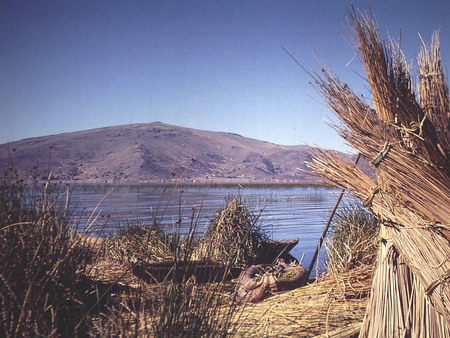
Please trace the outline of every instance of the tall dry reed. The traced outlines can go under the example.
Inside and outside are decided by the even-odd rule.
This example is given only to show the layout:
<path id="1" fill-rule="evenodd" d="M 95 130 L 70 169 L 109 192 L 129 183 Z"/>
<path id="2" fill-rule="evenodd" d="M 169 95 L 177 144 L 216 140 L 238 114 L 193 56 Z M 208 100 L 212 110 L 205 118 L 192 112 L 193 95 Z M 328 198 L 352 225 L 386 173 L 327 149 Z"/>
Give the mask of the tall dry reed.
<path id="1" fill-rule="evenodd" d="M 450 189 L 449 144 L 448 140 L 450 111 L 448 86 L 445 80 L 440 58 L 438 37 L 434 36 L 430 47 L 424 47 L 419 58 L 419 95 L 416 94 L 410 66 L 406 62 L 399 46 L 390 38 L 386 43 L 381 39 L 374 18 L 353 9 L 348 16 L 352 32 L 352 38 L 359 52 L 372 93 L 373 107 L 352 91 L 328 67 L 323 66 L 321 74 L 316 74 L 316 85 L 330 107 L 343 123 L 337 127 L 338 133 L 376 169 L 377 181 L 371 178 L 339 157 L 335 153 L 319 150 L 309 166 L 334 184 L 344 188 L 362 200 L 381 220 L 382 236 L 372 295 L 362 333 L 363 336 L 381 336 L 394 333 L 410 335 L 445 336 L 449 334 L 450 302 L 449 282 L 450 258 Z M 397 256 L 391 254 L 395 250 Z"/>

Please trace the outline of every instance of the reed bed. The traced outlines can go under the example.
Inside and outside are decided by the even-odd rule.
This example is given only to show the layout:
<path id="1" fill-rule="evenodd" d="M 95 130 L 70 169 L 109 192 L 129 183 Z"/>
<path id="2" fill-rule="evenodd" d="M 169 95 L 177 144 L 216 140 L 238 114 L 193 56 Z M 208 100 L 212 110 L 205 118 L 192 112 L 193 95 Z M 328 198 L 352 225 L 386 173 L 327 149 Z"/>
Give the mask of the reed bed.
<path id="1" fill-rule="evenodd" d="M 418 59 L 419 69 L 418 96 L 416 94 L 410 66 L 406 62 L 399 46 L 391 40 L 382 42 L 374 18 L 351 9 L 349 17 L 353 40 L 359 51 L 372 92 L 373 108 L 365 102 L 344 83 L 326 66 L 315 77 L 316 85 L 331 109 L 340 118 L 342 125 L 336 126 L 338 133 L 375 168 L 377 177 L 375 181 L 331 151 L 319 150 L 310 164 L 311 168 L 334 184 L 347 190 L 362 200 L 381 221 L 382 236 L 372 294 L 361 336 L 375 337 L 396 334 L 419 336 L 448 336 L 450 321 L 450 294 L 449 290 L 450 252 L 450 212 L 449 143 L 448 139 L 450 111 L 448 86 L 445 80 L 440 59 L 438 35 L 434 36 L 430 47 L 424 46 Z M 387 250 L 397 255 L 386 255 Z"/>
<path id="2" fill-rule="evenodd" d="M 40 184 L 36 182 L 28 184 L 19 179 L 14 167 L 9 167 L 0 182 L 0 336 L 60 336 L 83 335 L 89 330 L 86 322 L 79 320 L 85 316 L 86 308 L 92 300 L 92 285 L 87 282 L 85 275 L 87 264 L 91 261 L 93 253 L 86 244 L 84 237 L 76 236 L 73 226 L 68 220 L 68 213 L 64 206 L 67 202 L 68 191 L 52 185 L 47 181 Z"/>
<path id="3" fill-rule="evenodd" d="M 372 213 L 360 205 L 354 203 L 343 206 L 334 217 L 331 227 L 332 234 L 326 244 L 327 259 L 326 266 L 327 272 L 335 273 L 346 272 L 359 267 L 373 265 L 375 261 L 379 245 L 379 228 L 378 221 Z"/>
<path id="4" fill-rule="evenodd" d="M 193 335 L 201 337 L 226 337 L 228 329 L 233 326 L 231 319 L 239 313 L 236 309 L 235 304 L 230 296 L 228 285 L 222 283 L 208 284 L 197 284 L 194 279 L 180 283 L 173 280 L 157 284 L 148 284 L 140 282 L 136 287 L 126 288 L 119 296 L 109 295 L 110 300 L 106 309 L 102 311 L 94 322 L 89 333 L 92 336 L 113 336 L 118 335 L 126 337 L 130 336 L 147 337 L 192 337 Z M 226 307 L 223 306 L 226 301 Z"/>
<path id="5" fill-rule="evenodd" d="M 110 298 L 105 304 L 110 304 L 107 311 L 103 311 L 95 322 L 91 335 L 107 335 L 119 332 L 124 335 L 150 336 L 191 336 L 194 331 L 197 336 L 240 336 L 245 335 L 262 336 L 285 336 L 289 335 L 310 336 L 326 335 L 338 337 L 347 337 L 356 333 L 361 327 L 371 285 L 372 266 L 361 267 L 342 273 L 330 272 L 311 285 L 286 293 L 274 294 L 267 300 L 257 304 L 237 304 L 234 283 L 197 284 L 193 278 L 182 283 L 171 280 L 163 283 L 144 283 L 132 276 L 126 265 L 120 265 L 118 260 L 107 260 L 104 265 L 97 262 L 93 265 L 97 270 L 97 280 L 126 287 L 121 291 L 116 293 L 123 296 Z M 341 216 L 346 220 L 341 227 L 358 227 L 355 221 L 361 222 L 366 216 L 362 214 L 345 216 L 345 211 Z M 357 243 L 356 236 L 348 236 L 347 243 L 351 246 Z M 233 210 L 228 203 L 223 210 Z M 230 205 L 236 207 L 236 201 L 232 200 Z"/>
<path id="6" fill-rule="evenodd" d="M 227 335 L 227 330 L 232 327 L 231 318 L 239 313 L 234 309 L 236 304 L 232 285 L 224 282 L 227 276 L 215 276 L 216 283 L 203 283 L 198 280 L 196 275 L 186 275 L 186 270 L 176 268 L 188 262 L 195 271 L 196 261 L 192 260 L 197 244 L 192 235 L 195 231 L 197 218 L 193 218 L 189 234 L 181 235 L 178 228 L 171 234 L 161 232 L 155 224 L 148 226 L 143 225 L 130 227 L 109 238 L 102 240 L 99 259 L 91 265 L 90 276 L 103 285 L 102 302 L 103 308 L 95 318 L 89 334 L 95 336 L 115 335 L 119 333 L 123 336 L 188 337 L 193 335 L 221 337 Z M 164 280 L 147 279 L 140 273 L 136 274 L 133 268 L 135 263 L 141 264 L 143 262 L 151 263 L 158 262 L 167 262 L 170 271 Z M 230 254 L 221 261 L 227 266 L 230 266 L 235 257 Z M 246 210 L 243 205 L 233 211 Z"/>
<path id="7" fill-rule="evenodd" d="M 154 225 L 148 226 L 144 224 L 139 225 L 135 224 L 127 227 L 121 230 L 116 234 L 112 236 L 105 237 L 102 241 L 101 249 L 106 256 L 121 262 L 135 262 L 139 259 L 148 262 L 158 262 L 172 260 L 174 259 L 175 246 L 174 237 L 169 234 L 163 232 L 158 226 Z"/>

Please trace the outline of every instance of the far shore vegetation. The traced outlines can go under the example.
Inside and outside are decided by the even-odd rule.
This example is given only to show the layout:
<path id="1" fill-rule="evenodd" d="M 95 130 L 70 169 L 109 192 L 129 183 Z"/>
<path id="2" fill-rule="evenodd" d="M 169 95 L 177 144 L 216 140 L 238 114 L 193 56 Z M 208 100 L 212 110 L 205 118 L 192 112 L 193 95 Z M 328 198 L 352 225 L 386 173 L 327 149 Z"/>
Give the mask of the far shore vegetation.
<path id="1" fill-rule="evenodd" d="M 153 182 L 103 182 L 69 181 L 53 181 L 53 183 L 60 184 L 76 184 L 79 188 L 84 186 L 88 187 L 92 186 L 101 187 L 115 187 L 119 186 L 128 187 L 153 186 L 163 186 L 168 188 L 179 187 L 181 188 L 186 187 L 207 187 L 218 188 L 222 187 L 245 188 L 276 188 L 317 187 L 328 187 L 333 188 L 333 185 L 325 182 L 310 183 L 296 182 L 282 182 L 244 181 L 214 182 L 216 181 L 198 181 L 194 182 L 190 181 L 175 182 L 177 181 Z"/>

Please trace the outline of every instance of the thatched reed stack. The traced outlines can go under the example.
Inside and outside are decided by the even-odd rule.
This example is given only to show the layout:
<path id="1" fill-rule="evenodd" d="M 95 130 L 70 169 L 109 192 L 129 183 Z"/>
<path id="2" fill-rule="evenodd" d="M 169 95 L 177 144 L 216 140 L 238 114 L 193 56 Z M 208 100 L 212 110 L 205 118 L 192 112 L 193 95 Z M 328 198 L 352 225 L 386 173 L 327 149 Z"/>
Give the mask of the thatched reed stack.
<path id="1" fill-rule="evenodd" d="M 418 96 L 415 90 L 410 67 L 406 62 L 399 46 L 392 41 L 386 42 L 381 40 L 376 24 L 371 16 L 351 10 L 349 17 L 353 40 L 359 51 L 371 90 L 373 101 L 373 108 L 355 93 L 328 68 L 324 65 L 321 74 L 315 74 L 316 85 L 330 107 L 342 121 L 342 125 L 336 127 L 340 135 L 357 151 L 376 168 L 377 182 L 333 153 L 323 150 L 318 151 L 310 166 L 318 173 L 334 184 L 344 188 L 358 197 L 377 215 L 381 222 L 381 243 L 371 297 L 361 335 L 365 337 L 398 336 L 450 336 L 450 234 L 449 121 L 450 115 L 448 86 L 445 80 L 440 58 L 438 34 L 434 35 L 430 47 L 423 47 L 418 59 L 419 71 Z"/>

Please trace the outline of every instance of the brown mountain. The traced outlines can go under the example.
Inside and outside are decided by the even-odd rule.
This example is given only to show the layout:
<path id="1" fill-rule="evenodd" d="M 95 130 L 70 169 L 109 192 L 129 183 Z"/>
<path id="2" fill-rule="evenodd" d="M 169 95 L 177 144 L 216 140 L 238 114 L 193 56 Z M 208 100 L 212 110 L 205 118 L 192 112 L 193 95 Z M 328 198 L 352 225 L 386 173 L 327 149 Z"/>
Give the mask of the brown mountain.
<path id="1" fill-rule="evenodd" d="M 27 139 L 0 145 L 0 152 L 3 163 L 13 161 L 22 178 L 47 176 L 50 168 L 54 180 L 73 180 L 87 182 L 158 182 L 178 179 L 182 176 L 182 181 L 239 182 L 293 182 L 297 183 L 316 182 L 313 178 L 309 177 L 304 162 L 310 159 L 312 148 L 308 146 L 284 146 L 256 140 L 229 133 L 205 131 L 174 126 L 157 122 L 148 124 L 134 124 L 102 128 Z"/>

